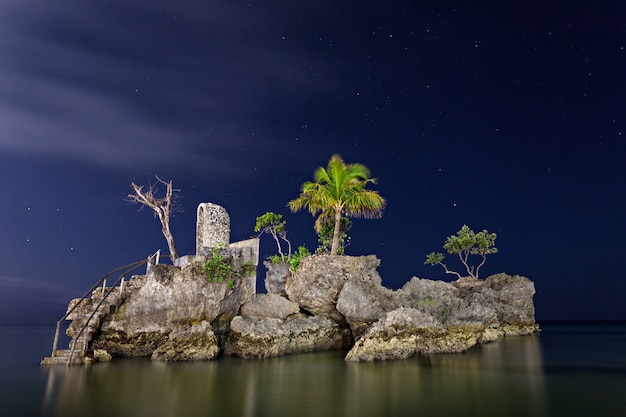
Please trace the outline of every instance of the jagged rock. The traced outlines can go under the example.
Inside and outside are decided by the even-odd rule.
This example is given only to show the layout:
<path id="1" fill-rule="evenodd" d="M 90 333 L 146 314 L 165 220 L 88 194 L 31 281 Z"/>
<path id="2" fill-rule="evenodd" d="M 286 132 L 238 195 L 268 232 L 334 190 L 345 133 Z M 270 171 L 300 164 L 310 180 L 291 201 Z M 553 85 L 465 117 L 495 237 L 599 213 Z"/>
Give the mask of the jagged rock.
<path id="1" fill-rule="evenodd" d="M 173 330 L 169 335 L 167 341 L 159 345 L 157 349 L 151 355 L 152 359 L 167 361 L 186 361 L 207 360 L 215 358 L 220 352 L 217 339 L 212 330 L 210 323 L 204 321 L 200 323 Z"/>
<path id="2" fill-rule="evenodd" d="M 498 274 L 487 277 L 484 281 L 467 278 L 453 282 L 464 298 L 465 306 L 455 311 L 450 323 L 459 325 L 477 323 L 482 324 L 492 329 L 500 336 L 513 335 L 526 335 L 538 331 L 538 326 L 535 321 L 533 298 L 535 291 L 533 282 L 527 278 L 519 276 L 512 276 L 505 274 Z M 485 340 L 494 340 L 494 335 L 485 334 Z"/>
<path id="3" fill-rule="evenodd" d="M 408 358 L 416 353 L 417 346 L 418 330 L 433 332 L 444 332 L 443 326 L 431 316 L 416 309 L 401 307 L 386 314 L 371 327 L 355 344 L 345 357 L 347 361 L 366 361 Z"/>
<path id="4" fill-rule="evenodd" d="M 485 280 L 483 293 L 486 297 L 486 302 L 495 309 L 499 321 L 504 324 L 516 324 L 535 325 L 535 311 L 532 297 L 535 293 L 534 283 L 527 278 L 518 275 L 512 276 L 502 273 L 490 276 Z"/>
<path id="5" fill-rule="evenodd" d="M 376 270 L 380 262 L 374 255 L 358 257 L 344 256 L 314 255 L 303 259 L 295 273 L 286 280 L 285 291 L 291 301 L 298 303 L 300 307 L 314 315 L 329 317 L 339 323 L 345 322 L 345 318 L 336 308 L 338 296 L 344 284 L 351 279 L 357 279 L 373 282 L 380 285 L 381 279 Z"/>
<path id="6" fill-rule="evenodd" d="M 338 324 L 328 318 L 319 316 L 309 317 L 297 313 L 284 320 L 277 318 L 259 318 L 236 316 L 231 323 L 231 333 L 225 349 L 225 354 L 249 359 L 273 357 L 297 353 L 336 350 L 344 348 L 344 335 Z"/>
<path id="7" fill-rule="evenodd" d="M 266 276 L 264 282 L 265 287 L 268 294 L 277 294 L 283 296 L 287 296 L 285 289 L 285 281 L 292 275 L 290 266 L 287 262 L 274 263 L 266 261 L 262 264 L 267 268 Z"/>
<path id="8" fill-rule="evenodd" d="M 246 303 L 241 308 L 240 315 L 244 317 L 273 318 L 286 319 L 287 317 L 300 311 L 298 304 L 276 294 L 256 294 Z"/>
<path id="9" fill-rule="evenodd" d="M 346 361 L 366 361 L 400 359 L 408 358 L 418 353 L 446 353 L 461 352 L 478 343 L 484 331 L 484 326 L 477 325 L 459 326 L 445 326 L 428 314 L 417 309 L 402 307 L 388 313 L 371 327 L 355 344 L 346 356 Z"/>
<path id="10" fill-rule="evenodd" d="M 163 264 L 150 266 L 142 286 L 131 293 L 115 312 L 107 317 L 101 328 L 100 334 L 94 342 L 95 347 L 104 349 L 115 356 L 150 356 L 160 345 L 171 342 L 173 331 L 181 326 L 204 321 L 211 322 L 218 317 L 229 320 L 237 314 L 241 305 L 248 301 L 255 294 L 256 274 L 248 275 L 233 279 L 232 287 L 226 282 L 209 282 L 205 274 L 202 262 L 197 260 L 182 268 Z M 243 260 L 233 256 L 233 267 L 237 268 Z M 227 249 L 232 252 L 237 249 Z"/>
<path id="11" fill-rule="evenodd" d="M 233 290 L 225 283 L 208 282 L 203 272 L 203 257 L 187 257 L 180 267 L 164 265 L 151 266 L 146 276 L 133 277 L 128 286 L 134 289 L 121 305 L 106 320 L 93 344 L 93 349 L 102 349 L 114 356 L 150 356 L 155 359 L 168 361 L 212 359 L 221 353 L 248 358 L 261 358 L 306 352 L 351 348 L 346 357 L 349 361 L 400 359 L 423 353 L 461 352 L 477 344 L 494 340 L 502 335 L 522 335 L 539 331 L 534 319 L 534 284 L 528 278 L 499 274 L 480 280 L 465 277 L 452 283 L 413 278 L 396 292 L 383 287 L 377 271 L 379 261 L 374 255 L 359 257 L 316 255 L 303 259 L 296 273 L 292 274 L 286 264 L 269 264 L 266 286 L 274 292 L 254 295 L 255 276 L 237 279 Z M 229 247 L 221 255 L 232 257 L 234 263 L 241 263 L 245 257 L 230 256 L 238 249 Z"/>
<path id="12" fill-rule="evenodd" d="M 337 308 L 346 318 L 358 338 L 362 333 L 362 327 L 373 318 L 381 317 L 381 312 L 388 312 L 398 307 L 414 308 L 430 315 L 443 324 L 455 326 L 477 325 L 485 327 L 484 341 L 494 340 L 494 328 L 498 335 L 528 334 L 539 330 L 534 320 L 534 307 L 532 298 L 535 292 L 533 283 L 526 278 L 517 276 L 513 277 L 505 274 L 499 274 L 489 277 L 485 281 L 469 278 L 463 278 L 452 283 L 422 279 L 414 277 L 398 291 L 390 291 L 376 285 L 348 282 L 344 286 L 337 303 Z"/>
<path id="13" fill-rule="evenodd" d="M 168 334 L 160 331 L 144 331 L 133 334 L 128 333 L 122 328 L 116 328 L 109 326 L 101 331 L 99 335 L 93 342 L 93 348 L 105 350 L 115 357 L 149 357 L 156 348 L 167 341 Z"/>
<path id="14" fill-rule="evenodd" d="M 506 323 L 508 324 L 501 325 L 498 330 L 500 335 L 507 336 L 520 336 L 529 335 L 540 331 L 539 325 L 536 323 L 530 323 L 524 324 L 520 323 L 514 324 L 510 324 Z"/>
<path id="15" fill-rule="evenodd" d="M 144 331 L 159 331 L 163 333 L 169 333 L 173 328 L 173 324 L 196 321 L 204 319 L 210 321 L 223 312 L 220 304 L 230 290 L 225 283 L 209 282 L 204 274 L 200 263 L 194 263 L 183 269 L 166 265 L 157 265 L 150 268 L 145 285 L 130 296 L 105 327 L 121 326 L 129 333 L 138 333 Z"/>
<path id="16" fill-rule="evenodd" d="M 401 289 L 397 291 L 396 298 L 399 306 L 414 308 L 429 314 L 442 323 L 446 323 L 463 304 L 462 300 L 459 296 L 459 290 L 451 284 L 447 282 L 424 279 L 413 277 Z"/>
<path id="17" fill-rule="evenodd" d="M 99 349 L 95 349 L 93 352 L 93 360 L 96 362 L 109 362 L 112 360 L 112 356 L 105 350 Z"/>
<path id="18" fill-rule="evenodd" d="M 92 312 L 96 304 L 97 306 L 97 300 L 89 298 L 82 299 L 82 302 L 80 298 L 75 298 L 70 301 L 67 308 L 66 313 L 70 313 L 67 318 L 69 320 L 74 320 Z"/>
<path id="19" fill-rule="evenodd" d="M 355 338 L 359 338 L 373 323 L 379 319 L 387 312 L 396 308 L 397 302 L 394 298 L 394 292 L 371 280 L 351 279 L 344 284 L 338 296 L 336 307 L 339 312 L 345 317 L 351 328 L 353 334 Z"/>
<path id="20" fill-rule="evenodd" d="M 464 301 L 464 306 L 452 311 L 451 317 L 446 322 L 453 325 L 480 324 L 486 326 L 499 326 L 498 316 L 494 308 L 488 305 L 482 303 L 479 301 L 483 298 L 479 292 L 468 297 Z"/>

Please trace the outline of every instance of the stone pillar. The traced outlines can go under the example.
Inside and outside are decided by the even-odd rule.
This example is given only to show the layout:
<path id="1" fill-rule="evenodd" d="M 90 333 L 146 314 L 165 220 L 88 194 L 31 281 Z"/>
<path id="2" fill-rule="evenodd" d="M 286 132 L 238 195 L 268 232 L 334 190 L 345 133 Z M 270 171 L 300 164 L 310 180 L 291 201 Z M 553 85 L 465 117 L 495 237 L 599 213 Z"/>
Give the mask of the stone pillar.
<path id="1" fill-rule="evenodd" d="M 197 209 L 196 240 L 196 255 L 203 255 L 207 253 L 207 249 L 220 246 L 228 247 L 230 240 L 230 219 L 226 210 L 222 207 L 218 205 L 210 203 L 200 203 Z"/>

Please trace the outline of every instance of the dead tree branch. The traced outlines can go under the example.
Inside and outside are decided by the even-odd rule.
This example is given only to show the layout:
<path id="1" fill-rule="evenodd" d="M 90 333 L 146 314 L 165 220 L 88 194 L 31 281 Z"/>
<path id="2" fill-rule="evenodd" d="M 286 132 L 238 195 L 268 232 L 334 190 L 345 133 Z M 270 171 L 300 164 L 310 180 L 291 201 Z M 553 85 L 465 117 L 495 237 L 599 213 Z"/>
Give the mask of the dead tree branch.
<path id="1" fill-rule="evenodd" d="M 131 203 L 138 204 L 149 207 L 154 213 L 161 223 L 162 228 L 162 232 L 167 242 L 172 262 L 178 258 L 178 253 L 175 244 L 173 236 L 170 230 L 169 223 L 171 214 L 174 209 L 175 194 L 178 190 L 173 189 L 172 181 L 164 181 L 156 175 L 157 184 L 151 185 L 145 192 L 142 186 L 138 185 L 133 182 L 130 184 L 135 194 L 128 194 L 128 199 Z M 165 196 L 160 198 L 156 196 L 158 189 L 158 184 L 165 185 L 166 191 Z"/>

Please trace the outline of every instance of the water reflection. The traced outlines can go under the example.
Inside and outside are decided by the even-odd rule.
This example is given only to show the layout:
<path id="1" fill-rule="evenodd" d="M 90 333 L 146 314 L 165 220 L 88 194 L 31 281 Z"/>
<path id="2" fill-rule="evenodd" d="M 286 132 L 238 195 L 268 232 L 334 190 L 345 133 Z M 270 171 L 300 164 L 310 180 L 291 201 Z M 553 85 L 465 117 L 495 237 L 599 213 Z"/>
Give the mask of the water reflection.
<path id="1" fill-rule="evenodd" d="M 420 356 L 413 361 L 364 364 L 349 364 L 353 402 L 362 404 L 361 416 L 373 411 L 373 415 L 410 415 L 418 411 L 429 416 L 461 415 L 466 416 L 505 416 L 528 415 L 538 416 L 549 415 L 540 346 L 537 336 L 507 338 L 472 349 L 463 354 L 435 355 Z M 365 402 L 360 399 L 367 398 Z"/>
<path id="2" fill-rule="evenodd" d="M 372 363 L 344 363 L 342 353 L 310 354 L 256 361 L 227 358 L 211 362 L 176 364 L 166 364 L 144 360 L 130 360 L 84 368 L 53 368 L 41 370 L 48 376 L 48 387 L 44 403 L 45 415 L 70 417 L 75 416 L 219 416 L 324 416 L 415 415 L 442 416 L 446 415 L 483 416 L 548 415 L 540 346 L 537 336 L 507 338 L 470 350 L 464 354 L 421 356 L 410 360 Z"/>

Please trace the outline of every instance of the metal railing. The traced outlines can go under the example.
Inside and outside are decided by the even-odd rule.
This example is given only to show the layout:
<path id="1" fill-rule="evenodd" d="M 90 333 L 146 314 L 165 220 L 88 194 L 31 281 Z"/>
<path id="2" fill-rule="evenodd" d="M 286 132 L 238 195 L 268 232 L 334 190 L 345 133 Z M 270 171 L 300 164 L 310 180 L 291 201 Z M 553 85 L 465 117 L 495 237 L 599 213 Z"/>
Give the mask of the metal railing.
<path id="1" fill-rule="evenodd" d="M 89 289 L 72 308 L 69 309 L 62 318 L 57 321 L 51 356 L 54 357 L 57 350 L 59 335 L 62 323 L 88 298 L 90 298 L 94 291 L 102 285 L 102 297 L 76 336 L 72 337 L 70 354 L 67 365 L 70 365 L 76 348 L 76 344 L 95 315 L 104 302 L 119 285 L 119 297 L 121 298 L 123 293 L 125 278 L 143 265 L 148 265 L 147 271 L 150 265 L 155 265 L 159 263 L 159 258 L 162 256 L 159 251 L 143 260 L 134 262 L 117 268 L 111 271 L 102 278 Z M 111 287 L 107 289 L 106 284 L 109 277 L 120 271 L 123 271 Z M 88 341 L 84 341 L 86 349 Z"/>

